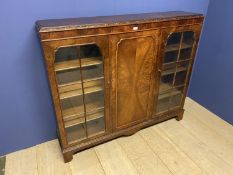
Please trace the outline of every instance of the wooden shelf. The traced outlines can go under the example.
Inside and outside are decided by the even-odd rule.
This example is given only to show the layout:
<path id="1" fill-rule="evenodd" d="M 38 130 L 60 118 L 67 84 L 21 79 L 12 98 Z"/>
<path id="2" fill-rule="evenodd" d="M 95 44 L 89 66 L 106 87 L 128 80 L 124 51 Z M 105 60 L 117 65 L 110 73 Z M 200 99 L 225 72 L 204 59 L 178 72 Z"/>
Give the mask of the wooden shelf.
<path id="1" fill-rule="evenodd" d="M 66 128 L 67 135 L 67 139 L 69 143 L 70 144 L 83 140 L 87 138 L 90 138 L 103 133 L 105 132 L 105 121 L 103 117 L 102 117 L 95 120 L 93 120 L 87 123 L 87 125 L 85 128 L 85 124 L 79 123 L 81 124 L 76 125 Z M 87 136 L 86 133 L 86 129 L 87 131 Z"/>
<path id="2" fill-rule="evenodd" d="M 86 133 L 86 131 L 85 126 L 80 124 L 81 125 L 78 125 L 71 127 L 66 128 L 67 138 L 69 144 L 75 143 L 75 142 L 83 140 L 87 138 Z"/>
<path id="3" fill-rule="evenodd" d="M 78 96 L 83 94 L 82 88 L 82 84 L 80 82 L 76 82 L 76 83 L 69 84 L 67 85 L 63 85 L 58 88 L 60 95 L 60 100 L 73 97 Z M 104 84 L 102 80 L 103 79 L 98 79 L 94 81 L 87 81 L 83 83 L 84 89 L 84 94 L 87 94 L 96 92 L 103 91 L 104 87 L 103 88 Z"/>
<path id="4" fill-rule="evenodd" d="M 163 92 L 169 89 L 172 89 L 174 87 L 170 84 L 166 83 L 161 83 L 160 81 L 160 87 L 159 91 L 162 92 Z"/>
<path id="5" fill-rule="evenodd" d="M 191 59 L 192 58 L 187 58 L 185 59 L 180 59 L 176 62 L 178 63 L 187 62 L 185 61 L 190 61 Z"/>
<path id="6" fill-rule="evenodd" d="M 177 94 L 181 94 L 182 92 L 176 89 L 173 90 L 166 93 L 160 94 L 158 98 L 159 100 L 165 98 L 166 98 L 177 95 Z"/>
<path id="7" fill-rule="evenodd" d="M 171 69 L 163 70 L 162 72 L 162 76 L 163 76 L 175 73 L 176 69 L 174 68 L 175 69 Z"/>
<path id="8" fill-rule="evenodd" d="M 163 63 L 163 67 L 164 66 L 175 64 L 184 62 L 192 60 L 190 59 L 192 58 L 189 58 L 185 59 L 180 59 L 176 61 L 169 62 Z"/>
<path id="9" fill-rule="evenodd" d="M 70 86 L 75 84 L 79 84 L 77 83 L 81 84 L 83 82 L 81 81 L 74 81 L 67 83 L 58 85 L 59 88 L 66 86 Z M 87 82 L 93 81 L 100 80 L 104 79 L 103 75 L 102 77 L 92 78 L 84 79 L 83 81 L 84 83 Z"/>
<path id="10" fill-rule="evenodd" d="M 105 119 L 106 118 L 103 117 L 99 118 L 95 120 L 93 120 L 87 123 L 87 128 L 88 138 L 90 138 L 104 133 L 105 131 Z"/>
<path id="11" fill-rule="evenodd" d="M 188 68 L 184 66 L 181 66 L 177 67 L 176 73 L 177 72 L 186 71 Z"/>
<path id="12" fill-rule="evenodd" d="M 73 117 L 71 118 L 67 118 L 64 120 L 65 124 L 65 128 L 70 127 L 83 123 L 85 123 L 85 115 L 83 114 L 82 116 L 78 116 L 74 118 Z M 90 121 L 98 119 L 104 117 L 104 110 L 102 109 L 101 111 L 97 111 L 97 112 L 91 114 L 87 114 L 86 117 L 86 122 L 90 122 Z"/>
<path id="13" fill-rule="evenodd" d="M 72 117 L 76 117 L 78 116 L 79 118 L 84 116 L 84 105 L 79 105 L 81 106 L 76 106 L 68 109 L 62 110 L 63 115 L 63 119 L 65 120 Z M 86 105 L 86 109 L 94 109 L 91 111 L 87 111 L 87 113 L 92 113 L 90 112 L 98 111 L 104 109 L 104 104 L 100 103 L 102 102 L 97 101 L 92 103 L 87 103 Z"/>
<path id="14" fill-rule="evenodd" d="M 84 114 L 84 105 L 79 105 L 81 106 L 70 107 L 72 108 L 64 109 L 62 111 L 64 121 L 65 119 L 66 121 L 66 117 L 67 118 L 78 116 L 83 116 Z"/>
<path id="15" fill-rule="evenodd" d="M 80 60 L 78 59 L 69 61 L 58 62 L 60 63 L 55 63 L 55 71 L 62 71 L 70 69 L 79 68 L 81 67 L 80 64 Z M 87 58 L 82 58 L 81 61 L 82 67 L 84 67 L 95 65 L 102 64 L 102 60 L 101 62 L 102 57 L 91 57 Z"/>
<path id="16" fill-rule="evenodd" d="M 176 69 L 172 69 L 164 70 L 162 72 L 162 76 L 172 74 L 176 72 L 179 72 L 187 70 L 188 69 L 184 66 L 180 66 Z"/>
<path id="17" fill-rule="evenodd" d="M 154 112 L 156 113 L 160 113 L 167 112 L 169 109 L 169 101 L 167 102 L 163 102 L 165 103 L 159 102 L 159 104 L 157 105 L 157 109 L 156 107 Z"/>
<path id="18" fill-rule="evenodd" d="M 160 88 L 160 93 L 158 98 L 159 100 L 164 98 L 171 97 L 178 94 L 182 94 L 183 92 L 177 89 L 185 86 L 184 84 L 177 86 L 175 86 L 175 87 L 166 83 L 161 83 L 160 86 L 161 89 L 161 86 L 164 90 L 166 88 L 168 89 L 164 91 L 163 92 Z"/>
<path id="19" fill-rule="evenodd" d="M 185 86 L 185 84 L 180 85 L 176 86 L 174 86 L 168 83 L 161 83 L 160 81 L 160 87 L 159 92 L 162 93 L 167 92 L 165 91 L 171 90 L 176 88 L 180 88 Z"/>
<path id="20" fill-rule="evenodd" d="M 179 49 L 179 47 L 180 43 L 176 43 L 178 44 L 171 44 L 166 46 L 165 51 L 165 52 L 178 51 Z M 192 48 L 192 45 L 186 43 L 182 43 L 181 48 L 181 49 Z"/>

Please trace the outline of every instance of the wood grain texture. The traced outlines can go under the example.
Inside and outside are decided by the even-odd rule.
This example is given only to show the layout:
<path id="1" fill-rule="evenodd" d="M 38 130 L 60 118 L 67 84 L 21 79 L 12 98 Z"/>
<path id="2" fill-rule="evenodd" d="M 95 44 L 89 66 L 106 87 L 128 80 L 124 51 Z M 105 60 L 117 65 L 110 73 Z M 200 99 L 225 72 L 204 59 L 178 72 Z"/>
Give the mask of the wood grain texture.
<path id="1" fill-rule="evenodd" d="M 38 169 L 38 173 L 42 175 L 71 175 L 71 170 L 69 164 L 65 164 L 63 160 L 59 145 L 58 141 L 57 140 L 53 140 L 39 145 L 36 147 L 37 151 L 37 159 Z"/>
<path id="2" fill-rule="evenodd" d="M 55 71 L 62 71 L 76 68 L 80 68 L 80 64 L 79 60 L 74 60 L 70 61 L 65 61 L 57 63 L 55 63 Z M 88 58 L 82 58 L 82 67 L 86 67 L 88 66 L 102 64 L 102 61 L 99 60 L 102 58 L 96 57 L 92 57 Z"/>
<path id="3" fill-rule="evenodd" d="M 54 20 L 39 21 L 37 25 L 44 52 L 56 115 L 58 123 L 58 128 L 59 138 L 65 162 L 71 161 L 74 153 L 107 141 L 120 136 L 132 134 L 143 128 L 170 118 L 176 117 L 180 121 L 183 115 L 183 98 L 181 105 L 166 113 L 153 114 L 156 108 L 159 85 L 161 61 L 164 50 L 164 45 L 169 35 L 173 32 L 193 31 L 195 34 L 195 43 L 194 50 L 195 52 L 204 17 L 200 14 L 183 12 L 165 12 L 161 13 L 153 13 L 100 17 Z M 77 84 L 68 86 L 63 88 L 58 84 L 57 71 L 67 70 L 71 68 L 76 68 L 80 67 L 80 63 L 69 60 L 60 64 L 54 63 L 55 59 L 55 53 L 59 48 L 64 47 L 73 46 L 77 47 L 77 53 L 80 52 L 81 45 L 97 45 L 101 53 L 97 57 L 101 56 L 104 62 L 93 62 L 94 55 L 84 55 L 85 58 L 93 57 L 87 60 L 84 66 L 103 63 L 104 71 L 104 88 L 101 86 L 92 86 L 93 84 L 85 91 L 85 95 L 104 90 L 104 108 L 106 132 L 99 132 L 93 133 L 93 137 L 80 140 L 76 139 L 78 135 L 73 134 L 72 142 L 69 142 L 70 136 L 65 127 L 75 125 L 78 120 L 64 124 L 64 123 L 70 115 L 78 117 L 77 108 L 66 111 L 61 111 L 61 101 L 73 97 L 77 97 L 82 94 L 81 89 Z M 185 97 L 187 90 L 191 69 L 189 69 L 183 95 Z M 82 113 L 85 113 L 86 104 Z M 186 49 L 186 45 L 180 47 Z M 90 121 L 85 120 L 86 125 Z M 82 101 L 85 102 L 85 96 Z"/>
<path id="4" fill-rule="evenodd" d="M 32 147 L 27 149 L 26 149 L 9 154 L 7 156 L 5 170 L 5 174 L 8 175 L 38 175 L 37 162 L 37 158 L 36 147 Z"/>
<path id="5" fill-rule="evenodd" d="M 37 175 L 66 174 L 66 169 L 69 174 L 87 174 L 85 175 L 94 174 L 101 175 L 118 174 L 131 174 L 160 175 L 173 174 L 177 175 L 184 174 L 192 175 L 196 174 L 203 175 L 232 175 L 233 170 L 231 165 L 225 161 L 223 156 L 219 156 L 212 148 L 213 146 L 217 148 L 226 145 L 219 137 L 215 138 L 215 143 L 213 144 L 202 140 L 189 129 L 190 124 L 200 126 L 200 117 L 205 123 L 205 129 L 209 130 L 209 126 L 214 122 L 218 127 L 212 126 L 213 133 L 219 134 L 226 140 L 229 134 L 233 134 L 232 130 L 233 126 L 228 124 L 193 101 L 191 106 L 187 107 L 190 101 L 188 98 L 185 107 L 186 111 L 184 115 L 184 119 L 180 122 L 173 120 L 168 121 L 146 129 L 139 132 L 132 136 L 118 139 L 91 149 L 79 153 L 74 156 L 74 160 L 68 164 L 64 164 L 60 151 L 57 140 L 52 141 L 20 151 L 6 155 L 6 168 L 5 175 Z M 203 132 L 198 132 L 198 134 L 203 134 L 207 141 L 210 137 Z M 220 130 L 222 125 L 222 130 L 227 129 L 227 135 Z M 192 121 L 185 119 L 190 117 L 197 119 Z M 201 116 L 192 115 L 196 111 Z M 192 107 L 197 108 L 196 110 L 191 110 Z M 233 150 L 228 150 L 230 155 Z"/>
<path id="6" fill-rule="evenodd" d="M 155 65 L 156 59 L 154 59 L 156 56 L 157 50 L 156 50 L 158 34 L 159 33 L 156 29 L 155 31 L 130 33 L 126 34 L 111 36 L 110 39 L 110 43 L 111 51 L 110 49 L 111 71 L 111 89 L 110 100 L 113 105 L 109 107 L 111 107 L 111 114 L 113 122 L 113 130 L 118 130 L 121 128 L 125 128 L 146 120 L 149 117 L 148 112 L 149 106 L 148 104 L 152 101 L 153 97 L 149 95 L 151 90 L 150 86 L 154 80 L 153 72 Z"/>
<path id="7" fill-rule="evenodd" d="M 217 155 L 223 160 L 227 163 L 231 165 L 233 168 L 233 154 L 232 149 L 233 151 L 233 146 L 232 142 L 226 139 L 219 134 L 213 129 L 212 129 L 205 124 L 200 121 L 189 111 L 185 111 L 185 115 L 188 116 L 180 123 L 186 128 L 194 135 L 204 143 Z"/>
<path id="8" fill-rule="evenodd" d="M 202 173 L 202 170 L 179 148 L 162 132 L 156 127 L 158 126 L 153 126 L 150 128 L 145 129 L 141 131 L 140 130 L 140 134 L 145 140 L 153 151 L 162 161 L 169 169 L 173 174 L 180 175 L 184 175 L 188 174 L 197 175 Z"/>
<path id="9" fill-rule="evenodd" d="M 166 166 L 160 159 L 150 148 L 141 137 L 138 133 L 130 137 L 126 137 L 118 139 L 117 140 L 117 141 L 120 145 L 124 151 L 127 156 L 130 160 L 137 171 L 139 175 L 172 175 L 172 174 Z"/>
<path id="10" fill-rule="evenodd" d="M 148 117 L 147 114 L 147 110 L 148 106 L 151 77 L 152 72 L 153 60 L 155 57 L 155 41 L 153 36 L 139 36 L 136 38 L 129 38 L 127 37 L 121 38 L 117 45 L 117 54 L 116 58 L 117 66 L 117 70 L 116 74 L 117 80 L 116 86 L 117 90 L 117 118 L 116 127 L 119 128 L 126 126 L 128 126 L 133 123 L 144 120 Z"/>
<path id="11" fill-rule="evenodd" d="M 106 174 L 107 175 L 134 175 L 138 174 L 136 170 L 122 149 L 116 141 L 112 141 L 96 147 L 95 146 L 95 150 L 103 168 Z"/>
<path id="12" fill-rule="evenodd" d="M 123 15 L 107 16 L 91 17 L 87 17 L 68 19 L 61 19 L 45 20 L 41 20 L 37 22 L 37 27 L 38 31 L 42 32 L 55 31 L 67 30 L 78 29 L 89 28 L 98 27 L 102 27 L 123 25 L 127 25 L 137 23 L 146 23 L 155 22 L 168 21 L 180 19 L 185 19 L 189 18 L 189 19 L 201 17 L 202 19 L 203 15 L 202 14 L 186 12 L 178 11 L 173 11 L 169 12 L 161 12 L 151 13 L 133 14 Z"/>
<path id="13" fill-rule="evenodd" d="M 216 132 L 229 141 L 231 141 L 233 144 L 233 129 L 232 125 L 223 120 L 215 114 L 211 112 L 190 98 L 188 96 L 185 101 L 185 105 L 184 108 L 195 116 L 195 118 L 204 123 L 209 127 L 215 130 Z"/>
<path id="14" fill-rule="evenodd" d="M 69 163 L 71 168 L 72 175 L 105 175 L 104 171 L 99 161 L 94 149 L 89 149 L 85 151 L 78 154 L 74 156 L 73 160 Z"/>
<path id="15" fill-rule="evenodd" d="M 194 161 L 206 174 L 211 175 L 219 175 L 217 174 L 227 175 L 231 174 L 233 171 L 233 167 L 226 163 L 207 146 L 209 145 L 207 145 L 202 142 L 178 122 L 174 120 L 171 120 L 160 124 L 159 127 L 168 137 Z M 186 117 L 190 117 L 188 116 L 183 116 Z"/>

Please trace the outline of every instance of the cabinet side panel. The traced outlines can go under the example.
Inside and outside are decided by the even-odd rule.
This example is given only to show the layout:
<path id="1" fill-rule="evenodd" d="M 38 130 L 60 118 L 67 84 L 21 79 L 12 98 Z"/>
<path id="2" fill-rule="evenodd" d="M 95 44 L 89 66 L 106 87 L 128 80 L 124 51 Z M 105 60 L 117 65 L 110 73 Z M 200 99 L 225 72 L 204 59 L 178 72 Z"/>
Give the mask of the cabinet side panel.
<path id="1" fill-rule="evenodd" d="M 42 42 L 42 44 L 45 60 L 50 85 L 53 102 L 57 120 L 58 124 L 58 129 L 59 140 L 63 148 L 67 146 L 66 134 L 64 129 L 64 125 L 62 117 L 62 111 L 61 113 L 59 98 L 58 91 L 56 83 L 56 77 L 55 77 L 53 64 L 54 58 L 54 49 L 48 44 L 44 42 Z"/>

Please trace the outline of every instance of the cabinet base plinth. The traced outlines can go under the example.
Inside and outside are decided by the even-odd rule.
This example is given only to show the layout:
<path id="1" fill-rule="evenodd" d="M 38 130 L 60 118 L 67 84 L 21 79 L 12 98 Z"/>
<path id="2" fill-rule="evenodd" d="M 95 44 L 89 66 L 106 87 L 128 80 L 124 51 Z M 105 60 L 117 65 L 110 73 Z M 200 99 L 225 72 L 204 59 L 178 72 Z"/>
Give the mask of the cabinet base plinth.
<path id="1" fill-rule="evenodd" d="M 184 110 L 183 110 L 176 116 L 176 120 L 179 121 L 183 119 Z"/>
<path id="2" fill-rule="evenodd" d="M 73 152 L 66 152 L 64 153 L 63 151 L 63 156 L 65 164 L 66 163 L 70 162 L 73 158 Z"/>

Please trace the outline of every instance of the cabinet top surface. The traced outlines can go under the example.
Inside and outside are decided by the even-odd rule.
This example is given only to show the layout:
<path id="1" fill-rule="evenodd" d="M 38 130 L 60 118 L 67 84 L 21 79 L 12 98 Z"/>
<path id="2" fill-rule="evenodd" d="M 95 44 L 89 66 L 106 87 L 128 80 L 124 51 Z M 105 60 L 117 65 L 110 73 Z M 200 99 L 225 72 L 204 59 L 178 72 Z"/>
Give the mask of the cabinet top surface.
<path id="1" fill-rule="evenodd" d="M 108 16 L 86 17 L 77 18 L 61 19 L 57 19 L 41 20 L 37 21 L 36 25 L 39 32 L 47 32 L 60 31 L 67 30 L 82 29 L 86 28 L 105 27 L 121 25 L 126 25 L 130 24 L 143 23 L 158 22 L 175 20 L 186 19 L 199 18 L 203 18 L 203 15 L 201 14 L 189 12 L 177 11 L 171 11 L 169 12 L 162 12 L 148 13 L 134 14 L 120 15 Z"/>

